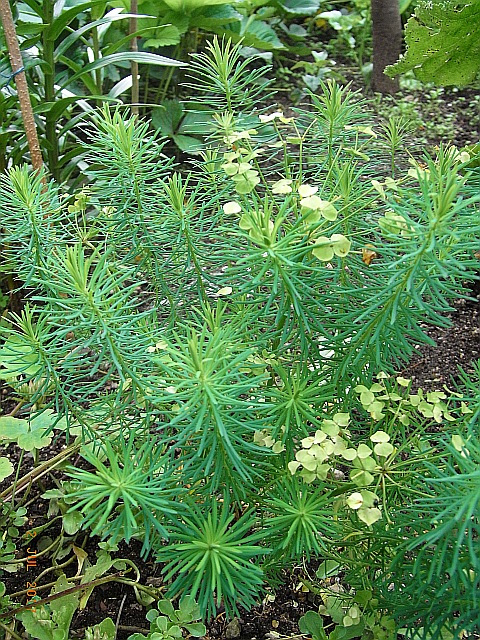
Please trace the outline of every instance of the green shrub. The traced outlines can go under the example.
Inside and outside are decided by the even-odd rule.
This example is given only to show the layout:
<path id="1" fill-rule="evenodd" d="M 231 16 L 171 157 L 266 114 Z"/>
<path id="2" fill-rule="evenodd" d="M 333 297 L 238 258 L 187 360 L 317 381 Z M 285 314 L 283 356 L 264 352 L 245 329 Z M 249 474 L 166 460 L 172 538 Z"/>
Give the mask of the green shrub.
<path id="1" fill-rule="evenodd" d="M 83 526 L 111 543 L 136 537 L 163 562 L 168 597 L 187 595 L 198 599 L 204 617 L 214 613 L 222 601 L 229 614 L 260 597 L 263 579 L 304 556 L 336 561 L 356 596 L 343 589 L 351 611 L 329 601 L 338 619 L 351 626 L 374 599 L 357 596 L 391 574 L 390 564 L 403 545 L 402 518 L 418 495 L 417 474 L 430 475 L 434 466 L 447 475 L 456 453 L 444 451 L 443 436 L 464 437 L 470 409 L 441 392 L 412 392 L 406 380 L 389 376 L 426 337 L 424 323 L 444 324 L 449 301 L 465 293 L 463 281 L 477 277 L 478 199 L 455 149 L 440 149 L 437 157 L 390 176 L 399 145 L 389 147 L 371 127 L 365 104 L 349 91 L 329 82 L 311 100 L 311 109 L 288 118 L 274 109 L 244 112 L 238 87 L 249 89 L 249 67 L 228 65 L 231 47 L 217 45 L 217 61 L 197 55 L 190 71 L 206 106 L 217 106 L 209 146 L 187 175 L 176 174 L 143 123 L 118 111 L 99 113 L 90 137 L 91 182 L 83 192 L 70 199 L 57 184 L 44 185 L 25 168 L 14 169 L 1 181 L 0 202 L 8 259 L 24 281 L 30 302 L 3 332 L 5 342 L 0 354 L 1 376 L 28 390 L 22 402 L 33 412 L 52 409 L 66 429 L 85 438 L 80 450 L 90 470 L 69 469 L 69 510 L 83 512 Z M 388 635 L 391 623 L 380 616 L 382 633 Z M 392 597 L 380 606 L 395 613 Z M 425 541 L 420 535 L 411 545 L 421 548 Z"/>

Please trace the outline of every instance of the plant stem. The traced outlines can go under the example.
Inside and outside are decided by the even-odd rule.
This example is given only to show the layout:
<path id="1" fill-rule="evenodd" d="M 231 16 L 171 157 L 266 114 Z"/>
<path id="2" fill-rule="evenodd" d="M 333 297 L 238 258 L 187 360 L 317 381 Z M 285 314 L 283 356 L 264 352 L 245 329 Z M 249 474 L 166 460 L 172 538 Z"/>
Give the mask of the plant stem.
<path id="1" fill-rule="evenodd" d="M 94 62 L 95 61 L 99 60 L 101 56 L 100 43 L 98 29 L 98 27 L 94 27 L 92 30 L 92 46 Z M 102 93 L 103 89 L 102 84 L 102 70 L 99 68 L 94 71 L 95 80 L 96 92 L 99 97 Z M 101 18 L 101 10 L 97 7 L 92 7 L 92 19 L 96 20 Z M 101 100 L 97 100 L 97 104 L 99 107 L 102 103 Z"/>
<path id="2" fill-rule="evenodd" d="M 98 29 L 94 27 L 92 34 L 92 40 L 94 56 L 94 60 L 98 60 L 99 58 L 100 47 L 98 35 Z M 98 95 L 102 94 L 102 78 L 101 69 L 99 68 L 95 70 L 95 83 L 97 90 Z M 96 103 L 100 104 L 101 100 Z"/>
<path id="3" fill-rule="evenodd" d="M 21 636 L 17 635 L 18 634 L 12 630 L 14 629 L 12 629 L 6 625 L 4 623 L 0 622 L 0 629 L 1 629 L 5 630 L 7 635 L 4 637 L 8 638 L 10 636 L 15 640 L 23 640 Z"/>
<path id="4" fill-rule="evenodd" d="M 166 98 L 167 93 L 173 76 L 174 71 L 174 67 L 172 66 L 167 69 L 165 73 L 165 77 L 163 81 L 163 86 L 160 85 L 157 91 L 156 96 L 154 102 L 157 105 L 162 103 Z M 179 54 L 180 49 L 178 44 L 173 51 L 172 58 L 177 59 Z"/>
<path id="5" fill-rule="evenodd" d="M 42 169 L 43 165 L 43 160 L 40 147 L 31 102 L 21 53 L 9 0 L 0 0 L 0 18 L 3 26 L 4 34 L 8 49 L 13 74 L 15 79 L 18 97 L 33 168 L 38 171 Z"/>
<path id="6" fill-rule="evenodd" d="M 43 0 L 43 19 L 46 26 L 42 34 L 43 48 L 43 59 L 45 63 L 44 78 L 44 98 L 46 103 L 52 104 L 55 100 L 55 41 L 50 37 L 49 28 L 53 21 L 54 17 L 54 2 L 51 0 Z M 47 153 L 49 169 L 54 179 L 58 180 L 59 176 L 58 158 L 59 154 L 58 141 L 56 129 L 56 119 L 52 109 L 48 109 L 45 116 L 45 133 L 48 144 Z"/>
<path id="7" fill-rule="evenodd" d="M 17 599 L 22 596 L 28 594 L 26 593 L 30 590 L 26 588 L 25 589 L 9 594 L 9 597 L 13 599 Z M 43 591 L 50 588 L 55 586 L 56 581 L 52 581 L 52 582 L 41 585 L 35 587 L 36 591 Z M 80 580 L 85 576 L 81 575 L 71 576 L 69 578 L 69 581 Z M 66 563 L 51 568 L 52 570 L 66 566 Z M 38 581 L 45 573 L 44 571 L 40 576 L 36 577 L 35 581 Z"/>
<path id="8" fill-rule="evenodd" d="M 144 88 L 143 97 L 144 95 L 143 102 L 144 104 L 142 109 L 142 113 L 145 115 L 147 109 L 146 104 L 148 101 L 149 81 L 150 71 L 150 67 L 148 64 L 145 72 L 144 75 Z"/>
<path id="9" fill-rule="evenodd" d="M 11 501 L 11 505 L 12 511 L 14 508 L 14 502 L 16 486 L 18 481 L 21 466 L 25 452 L 25 450 L 21 449 L 16 471 L 15 478 L 12 487 Z"/>
<path id="10" fill-rule="evenodd" d="M 22 477 L 15 488 L 10 487 L 1 493 L 0 494 L 0 500 L 7 501 L 11 499 L 12 495 L 24 489 L 28 486 L 35 480 L 43 476 L 67 458 L 80 449 L 81 445 L 79 444 L 74 444 L 72 445 L 55 456 L 50 460 L 48 460 Z"/>
<path id="11" fill-rule="evenodd" d="M 93 587 L 113 581 L 117 581 L 118 576 L 122 575 L 122 571 L 117 573 L 73 587 L 51 595 L 21 607 L 16 608 L 6 612 L 0 613 L 0 618 L 10 618 L 15 616 L 16 614 L 26 610 L 31 609 L 32 604 L 39 606 L 46 604 L 70 594 L 85 590 L 91 587 Z"/>

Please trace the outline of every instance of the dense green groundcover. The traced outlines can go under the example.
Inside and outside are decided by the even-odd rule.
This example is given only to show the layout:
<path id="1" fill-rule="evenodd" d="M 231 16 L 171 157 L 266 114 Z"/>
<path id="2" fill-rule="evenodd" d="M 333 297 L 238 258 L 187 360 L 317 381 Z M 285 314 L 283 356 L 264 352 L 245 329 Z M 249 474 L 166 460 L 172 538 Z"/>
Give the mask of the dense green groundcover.
<path id="1" fill-rule="evenodd" d="M 412 159 L 409 170 L 397 170 L 396 156 L 409 142 L 408 133 L 393 117 L 381 131 L 372 128 L 366 103 L 334 82 L 322 83 L 308 110 L 297 109 L 291 118 L 274 109 L 256 110 L 263 69 L 252 72 L 239 56 L 239 46 L 213 41 L 206 53 L 193 56 L 190 82 L 211 116 L 209 141 L 189 172 L 178 173 L 145 123 L 117 109 L 103 108 L 88 129 L 89 184 L 75 195 L 21 166 L 1 178 L 2 241 L 9 271 L 20 281 L 27 302 L 22 312 L 2 324 L 1 374 L 20 401 L 11 413 L 0 417 L 0 438 L 22 452 L 33 454 L 34 468 L 22 476 L 4 456 L 0 468 L 5 483 L 0 554 L 3 569 L 18 568 L 19 526 L 25 524 L 22 494 L 28 484 L 62 463 L 62 475 L 43 495 L 62 522 L 62 533 L 49 549 L 57 564 L 72 543 L 85 591 L 75 590 L 7 615 L 25 602 L 2 593 L 0 629 L 14 617 L 13 637 L 21 637 L 22 627 L 38 640 L 66 638 L 74 611 L 101 581 L 118 580 L 132 584 L 142 602 L 149 604 L 150 640 L 204 634 L 203 623 L 223 605 L 228 616 L 253 605 L 282 569 L 307 558 L 321 562 L 317 577 L 322 606 L 301 619 L 301 630 L 316 639 L 395 639 L 398 630 L 410 637 L 447 638 L 478 629 L 480 448 L 475 426 L 480 410 L 477 373 L 456 393 L 411 391 L 410 381 L 394 374 L 418 342 L 426 341 L 424 323 L 444 323 L 441 312 L 466 291 L 463 283 L 478 277 L 479 195 L 469 170 L 470 156 L 451 147 L 440 148 L 435 158 Z M 118 542 L 134 539 L 162 565 L 164 595 L 118 573 L 127 567 L 114 559 Z M 67 433 L 70 443 L 53 459 L 39 464 L 39 453 L 57 436 Z M 99 537 L 96 563 L 86 562 L 79 543 L 83 534 Z M 115 624 L 107 619 L 84 638 L 115 638 Z M 60 571 L 52 593 L 64 592 L 77 584 Z M 29 532 L 39 543 L 49 526 Z M 181 598 L 176 610 L 168 599 Z"/>

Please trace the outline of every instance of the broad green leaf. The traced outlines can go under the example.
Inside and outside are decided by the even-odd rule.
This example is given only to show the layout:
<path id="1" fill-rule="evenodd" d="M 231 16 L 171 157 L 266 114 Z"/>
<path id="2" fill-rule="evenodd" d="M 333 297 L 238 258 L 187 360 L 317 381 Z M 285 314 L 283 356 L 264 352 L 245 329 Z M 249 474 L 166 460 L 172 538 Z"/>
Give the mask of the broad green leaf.
<path id="1" fill-rule="evenodd" d="M 241 216 L 239 223 L 239 227 L 244 230 L 248 231 L 253 228 L 254 228 L 254 224 L 249 214 L 245 214 Z"/>
<path id="2" fill-rule="evenodd" d="M 311 635 L 312 640 L 327 640 L 327 635 L 323 627 L 323 620 L 319 613 L 314 611 L 307 611 L 305 615 L 300 618 L 299 623 L 299 628 L 302 633 L 305 634 Z"/>
<path id="3" fill-rule="evenodd" d="M 55 51 L 55 61 L 57 61 L 61 55 L 65 54 L 71 46 L 74 46 L 80 39 L 83 34 L 93 30 L 102 25 L 110 24 L 116 21 L 133 17 L 144 18 L 148 16 L 125 13 L 118 13 L 118 9 L 109 12 L 102 18 L 86 24 L 69 34 L 58 46 Z M 133 34 L 132 34 L 127 37 L 132 38 Z"/>
<path id="4" fill-rule="evenodd" d="M 157 603 L 157 607 L 159 611 L 172 620 L 175 615 L 175 610 L 170 600 L 165 599 L 158 602 Z"/>
<path id="5" fill-rule="evenodd" d="M 83 520 L 83 516 L 80 512 L 76 511 L 71 511 L 73 512 L 68 512 L 63 516 L 62 521 L 64 530 L 67 535 L 73 535 L 79 531 Z"/>
<path id="6" fill-rule="evenodd" d="M 168 618 L 164 616 L 159 616 L 155 618 L 155 622 L 158 629 L 165 633 L 168 627 Z"/>
<path id="7" fill-rule="evenodd" d="M 178 134 L 203 137 L 214 131 L 213 120 L 213 113 L 210 109 L 206 110 L 202 110 L 197 108 L 193 109 L 189 104 L 188 111 L 184 111 L 184 116 L 178 128 Z"/>
<path id="8" fill-rule="evenodd" d="M 362 405 L 367 406 L 374 402 L 375 398 L 374 394 L 369 390 L 367 389 L 368 390 L 362 392 L 360 395 L 360 401 Z"/>
<path id="9" fill-rule="evenodd" d="M 453 434 L 451 438 L 452 444 L 455 449 L 460 452 L 462 452 L 465 448 L 466 447 L 464 439 L 460 435 L 456 434 Z"/>
<path id="10" fill-rule="evenodd" d="M 377 400 L 377 401 L 372 402 L 367 408 L 371 415 L 375 420 L 380 420 L 385 416 L 382 412 L 385 405 L 383 402 Z"/>
<path id="11" fill-rule="evenodd" d="M 322 204 L 324 201 L 318 196 L 313 194 L 302 198 L 300 202 L 302 209 L 303 214 L 303 209 L 316 211 L 322 208 Z M 304 187 L 308 187 L 308 185 L 303 185 Z"/>
<path id="12" fill-rule="evenodd" d="M 16 615 L 25 628 L 26 632 L 33 638 L 40 640 L 66 640 L 69 636 L 69 631 L 72 618 L 79 601 L 79 593 L 71 593 L 50 602 L 35 611 L 24 611 Z M 74 585 L 68 582 L 64 574 L 57 581 L 52 593 L 59 593 L 66 590 Z M 39 617 L 41 613 L 44 620 L 51 620 L 50 624 L 39 624 Z"/>
<path id="13" fill-rule="evenodd" d="M 203 149 L 204 145 L 201 140 L 194 137 L 180 134 L 173 135 L 173 140 L 180 150 L 189 153 L 197 153 Z"/>
<path id="14" fill-rule="evenodd" d="M 31 345 L 24 340 L 21 334 L 11 334 L 0 350 L 0 379 L 7 380 L 22 375 L 33 376 L 39 371 L 40 367 L 37 363 L 38 361 L 37 355 L 32 349 Z"/>
<path id="15" fill-rule="evenodd" d="M 88 583 L 105 574 L 114 564 L 114 562 L 108 552 L 100 552 L 95 564 L 87 567 L 84 575 L 82 579 L 82 583 Z M 81 596 L 79 603 L 81 609 L 85 608 L 90 597 L 95 587 L 90 586 L 86 586 L 84 592 Z M 72 524 L 76 521 L 77 520 L 73 520 Z M 71 513 L 79 513 L 75 511 Z"/>
<path id="16" fill-rule="evenodd" d="M 291 24 L 288 29 L 288 31 L 289 35 L 294 37 L 295 38 L 304 38 L 308 35 L 308 31 L 301 25 L 297 24 Z M 307 77 L 312 78 L 316 78 L 316 76 L 309 76 L 307 73 L 304 77 L 305 78 Z"/>
<path id="17" fill-rule="evenodd" d="M 333 419 L 336 424 L 343 427 L 347 427 L 350 421 L 350 414 L 348 413 L 342 412 L 338 412 L 334 414 Z"/>
<path id="18" fill-rule="evenodd" d="M 32 419 L 30 423 L 32 429 L 41 429 L 46 430 L 53 426 L 57 429 L 61 429 L 62 430 L 66 429 L 66 419 L 63 417 L 59 419 L 57 414 L 51 409 L 46 409 L 40 414 L 39 414 Z"/>
<path id="19" fill-rule="evenodd" d="M 180 67 L 185 66 L 185 63 L 155 54 L 142 52 L 123 52 L 121 53 L 111 54 L 84 66 L 78 71 L 66 80 L 60 87 L 61 90 L 90 72 L 107 66 L 125 62 L 130 62 L 135 61 L 139 63 L 163 66 L 175 66 Z"/>
<path id="20" fill-rule="evenodd" d="M 224 213 L 227 215 L 233 215 L 241 212 L 241 206 L 235 201 L 226 202 L 223 206 Z"/>
<path id="21" fill-rule="evenodd" d="M 167 10 L 162 16 L 162 21 L 163 25 L 174 25 L 180 36 L 187 33 L 192 25 L 191 24 L 192 17 L 189 13 L 172 11 L 167 9 Z M 147 12 L 153 15 L 157 15 L 157 5 L 156 0 L 152 0 L 146 5 L 151 9 Z M 143 26 L 143 22 L 149 22 L 146 20 L 139 22 L 139 27 Z"/>
<path id="22" fill-rule="evenodd" d="M 424 82 L 433 82 L 440 85 L 449 85 L 464 86 L 473 82 L 480 71 L 480 1 L 450 0 L 439 2 L 427 2 L 423 0 L 416 8 L 414 16 L 409 19 L 405 30 L 406 52 L 395 65 L 387 67 L 386 74 L 392 77 L 413 69 L 417 77 Z"/>
<path id="23" fill-rule="evenodd" d="M 157 610 L 153 609 L 151 609 L 146 613 L 146 617 L 149 622 L 153 622 L 157 618 L 159 614 Z"/>
<path id="24" fill-rule="evenodd" d="M 46 410 L 30 421 L 9 416 L 4 416 L 0 417 L 0 438 L 10 441 L 16 441 L 20 447 L 28 451 L 35 449 L 39 449 L 46 446 L 51 442 L 52 436 L 44 434 L 48 429 L 54 425 L 61 429 L 65 428 L 66 423 L 63 417 L 59 422 L 57 415 L 51 410 Z"/>
<path id="25" fill-rule="evenodd" d="M 338 213 L 336 209 L 333 204 L 327 201 L 322 200 L 319 209 L 322 216 L 326 219 L 330 221 L 335 221 L 337 217 Z M 332 240 L 334 239 L 332 235 Z M 338 234 L 333 234 L 336 235 Z"/>
<path id="26" fill-rule="evenodd" d="M 231 37 L 233 41 L 237 41 L 242 37 L 242 44 L 247 47 L 252 47 L 266 51 L 272 51 L 286 48 L 279 39 L 273 28 L 265 22 L 260 20 L 251 20 L 247 18 L 243 18 L 239 23 L 230 24 L 228 29 L 222 29 L 222 33 L 227 37 Z"/>
<path id="27" fill-rule="evenodd" d="M 28 432 L 24 433 L 19 436 L 17 440 L 19 447 L 27 451 L 32 451 L 35 449 L 40 449 L 50 444 L 52 437 L 43 435 L 44 431 L 43 429 L 39 430 L 32 430 Z"/>
<path id="28" fill-rule="evenodd" d="M 361 443 L 358 447 L 357 451 L 357 455 L 360 459 L 364 459 L 369 457 L 372 453 L 372 451 L 368 446 L 363 443 Z"/>
<path id="29" fill-rule="evenodd" d="M 400 0 L 400 4 L 399 8 L 400 10 L 400 14 L 403 15 L 407 11 L 411 4 L 412 4 L 413 0 Z"/>
<path id="30" fill-rule="evenodd" d="M 296 461 L 290 461 L 287 466 L 291 474 L 294 475 L 298 469 L 301 465 L 302 464 Z"/>
<path id="31" fill-rule="evenodd" d="M 298 189 L 298 193 L 300 197 L 305 199 L 310 197 L 314 195 L 318 191 L 318 187 L 307 184 L 301 184 Z"/>
<path id="32" fill-rule="evenodd" d="M 190 13 L 196 9 L 201 9 L 207 6 L 227 4 L 232 0 L 163 0 L 168 7 L 172 10 L 179 13 Z"/>
<path id="33" fill-rule="evenodd" d="M 160 26 L 153 36 L 145 41 L 145 48 L 158 48 L 168 46 L 173 46 L 179 44 L 181 40 L 181 35 L 179 30 L 176 25 Z"/>
<path id="34" fill-rule="evenodd" d="M 17 441 L 20 436 L 28 431 L 28 421 L 23 419 L 16 418 L 12 416 L 2 416 L 0 419 L 0 439 L 8 441 Z"/>
<path id="35" fill-rule="evenodd" d="M 362 384 L 354 386 L 354 390 L 358 393 L 360 393 L 365 392 L 369 390 L 365 385 L 360 385 Z"/>
<path id="36" fill-rule="evenodd" d="M 281 8 L 288 13 L 307 16 L 315 14 L 319 10 L 320 4 L 320 0 L 278 0 L 278 3 Z"/>
<path id="37" fill-rule="evenodd" d="M 8 458 L 4 457 L 0 457 L 0 482 L 11 475 L 13 473 L 14 469 L 14 468 L 12 464 Z"/>
<path id="38" fill-rule="evenodd" d="M 136 31 L 122 38 L 118 39 L 106 46 L 102 50 L 102 55 L 105 56 L 114 53 L 123 48 L 128 46 L 133 38 L 147 37 L 147 34 L 151 35 L 157 28 L 159 33 L 161 33 L 163 38 L 164 32 L 171 31 L 173 27 L 171 25 L 163 27 L 158 27 L 154 25 L 152 26 L 142 26 Z M 179 40 L 172 42 L 170 40 L 164 44 L 159 46 L 166 46 L 172 44 L 177 44 Z M 145 42 L 145 49 L 149 48 Z"/>
<path id="39" fill-rule="evenodd" d="M 247 194 L 251 192 L 260 181 L 260 179 L 256 170 L 249 169 L 240 174 L 232 176 L 232 178 L 235 183 L 235 189 L 237 193 L 242 194 Z"/>
<path id="40" fill-rule="evenodd" d="M 228 162 L 222 165 L 222 169 L 224 170 L 226 175 L 230 177 L 236 175 L 238 172 L 238 163 L 232 163 Z"/>
<path id="41" fill-rule="evenodd" d="M 333 420 L 324 420 L 322 423 L 322 431 L 326 434 L 331 437 L 335 437 L 338 435 L 339 431 L 339 425 Z"/>
<path id="42" fill-rule="evenodd" d="M 290 179 L 281 179 L 277 181 L 272 185 L 272 194 L 287 194 L 292 192 L 292 186 L 291 188 L 292 180 Z"/>
<path id="43" fill-rule="evenodd" d="M 45 36 L 49 41 L 56 41 L 72 21 L 76 19 L 79 14 L 87 11 L 96 6 L 103 5 L 105 4 L 104 0 L 95 0 L 90 2 L 78 3 L 72 7 L 61 12 L 53 21 L 51 25 L 47 25 Z"/>
<path id="44" fill-rule="evenodd" d="M 354 601 L 355 602 L 359 604 L 364 606 L 371 600 L 373 595 L 372 591 L 368 590 L 357 590 L 355 594 Z"/>
<path id="45" fill-rule="evenodd" d="M 337 575 L 340 571 L 341 566 L 337 561 L 333 560 L 326 560 L 321 563 L 318 568 L 316 572 L 316 577 L 321 580 L 326 580 L 324 579 L 330 578 Z"/>
<path id="46" fill-rule="evenodd" d="M 178 100 L 166 100 L 159 106 L 154 108 L 152 116 L 152 123 L 155 129 L 159 130 L 162 134 L 171 138 L 175 134 L 183 116 L 183 108 L 181 104 Z"/>
<path id="47" fill-rule="evenodd" d="M 231 5 L 223 5 L 221 6 L 208 6 L 202 9 L 200 13 L 197 11 L 192 18 L 194 21 L 197 28 L 205 30 L 218 30 L 225 25 L 242 21 L 242 15 L 235 10 Z"/>
<path id="48" fill-rule="evenodd" d="M 188 632 L 191 636 L 200 638 L 206 635 L 206 626 L 202 623 L 186 623 L 183 625 Z"/>
<path id="49" fill-rule="evenodd" d="M 106 618 L 100 623 L 95 625 L 91 630 L 88 627 L 85 631 L 85 640 L 115 640 L 116 636 L 116 628 L 115 624 L 111 618 Z M 140 636 L 143 638 L 145 636 Z"/>
<path id="50" fill-rule="evenodd" d="M 374 492 L 364 489 L 360 492 L 363 500 L 363 506 L 368 508 L 377 506 L 379 500 L 377 495 Z"/>

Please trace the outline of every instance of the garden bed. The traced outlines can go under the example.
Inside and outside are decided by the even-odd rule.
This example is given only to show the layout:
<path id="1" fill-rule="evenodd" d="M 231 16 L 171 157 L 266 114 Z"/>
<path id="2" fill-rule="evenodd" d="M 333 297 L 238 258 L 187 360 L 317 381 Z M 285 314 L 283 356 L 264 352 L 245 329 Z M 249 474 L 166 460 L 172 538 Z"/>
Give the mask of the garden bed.
<path id="1" fill-rule="evenodd" d="M 239 615 L 228 616 L 223 608 L 219 607 L 208 625 L 207 635 L 209 639 L 239 638 L 239 640 L 269 640 L 299 634 L 298 621 L 308 611 L 317 610 L 322 601 L 315 586 L 318 581 L 328 582 L 330 588 L 343 583 L 344 578 L 341 571 L 333 577 L 315 578 L 315 572 L 318 568 L 319 560 L 305 562 L 297 558 L 296 562 L 290 561 L 291 569 L 282 569 L 265 592 L 263 602 L 249 611 L 240 608 Z M 160 572 L 166 563 L 156 562 L 150 557 L 142 559 L 142 543 L 132 538 L 129 543 L 120 542 L 118 547 L 110 550 L 118 565 L 109 566 L 111 573 L 118 571 L 124 572 L 119 582 L 108 582 L 102 585 L 95 586 L 84 609 L 75 612 L 70 630 L 69 640 L 79 637 L 83 639 L 83 630 L 88 626 L 99 623 L 108 616 L 112 619 L 117 629 L 116 640 L 125 640 L 133 633 L 147 632 L 147 623 L 145 619 L 145 607 L 140 604 L 139 600 L 145 604 L 149 595 L 156 599 L 164 594 L 164 580 Z M 480 321 L 478 288 L 473 284 L 468 284 L 471 288 L 471 299 L 459 299 L 454 304 L 454 310 L 445 310 L 452 326 L 446 328 L 420 324 L 426 333 L 436 342 L 436 346 L 426 346 L 414 345 L 414 352 L 410 360 L 399 373 L 413 382 L 412 392 L 420 387 L 427 391 L 443 390 L 445 386 L 454 391 L 458 378 L 458 367 L 462 368 L 467 374 L 471 373 L 476 360 L 480 359 Z M 426 144 L 433 148 L 437 144 L 448 140 L 459 145 L 476 142 L 478 137 L 475 118 L 469 118 L 470 128 L 465 127 L 465 101 L 474 101 L 470 92 L 450 92 L 446 91 L 422 95 L 417 93 L 406 96 L 395 105 L 392 101 L 378 102 L 376 108 L 381 114 L 383 104 L 390 114 L 396 112 L 412 120 L 414 111 L 418 118 L 417 129 L 411 135 L 412 139 L 408 147 L 415 152 L 416 160 L 421 160 L 416 154 Z M 29 489 L 28 508 L 28 519 L 22 523 L 22 532 L 26 533 L 48 523 L 56 514 L 54 508 L 48 514 L 48 500 L 41 497 L 47 491 L 59 490 L 61 485 L 59 481 L 62 477 L 62 471 L 55 471 L 48 480 L 34 481 Z M 48 555 L 42 555 L 40 550 L 28 552 L 33 559 L 29 568 L 30 572 L 19 570 L 12 574 L 5 574 L 2 578 L 6 585 L 8 594 L 19 593 L 15 600 L 23 603 L 27 592 L 27 579 L 31 576 L 43 575 L 35 595 L 43 597 L 48 593 L 41 588 L 52 580 L 56 572 L 50 570 Z M 92 564 L 98 551 L 99 539 L 87 532 L 76 532 L 75 547 L 71 547 L 73 540 L 69 540 L 67 553 L 58 555 L 56 561 L 60 566 L 66 557 L 70 557 L 70 564 L 64 568 L 68 578 L 79 572 L 86 552 Z M 322 252 L 323 244 L 317 249 L 319 260 L 332 265 L 336 257 L 343 258 L 349 253 L 350 245 L 346 248 L 345 237 L 343 236 L 337 241 L 333 242 L 330 256 Z M 21 464 L 19 477 L 31 470 L 33 458 L 29 453 L 22 458 L 19 450 L 14 444 L 10 444 L 6 452 L 12 463 Z M 35 464 L 50 459 L 65 448 L 67 445 L 63 433 L 49 445 L 41 447 L 39 458 L 35 460 Z M 260 241 L 251 219 L 241 218 L 240 227 L 243 231 L 243 236 L 234 237 L 239 247 L 252 239 L 252 244 Z M 104 376 L 110 384 L 108 369 L 99 357 L 98 366 L 92 367 L 94 374 L 85 381 L 79 373 L 80 382 L 79 391 L 83 393 L 81 386 L 89 384 L 94 388 L 95 376 Z M 2 409 L 4 413 L 14 408 L 16 401 L 12 396 L 10 387 L 3 383 L 1 394 Z M 320 205 L 313 205 L 314 219 L 320 208 L 325 212 L 325 220 L 335 223 L 336 217 L 328 207 L 331 203 L 322 200 Z M 72 459 L 78 470 L 85 470 L 90 468 L 89 464 L 79 456 Z M 239 270 L 231 272 L 238 280 L 238 286 L 243 286 L 243 278 L 249 269 Z M 283 349 L 285 358 L 293 358 L 295 354 L 295 347 L 288 343 Z M 194 285 L 181 293 L 188 304 L 193 298 Z M 325 282 L 334 289 L 339 282 L 329 280 L 328 269 L 333 271 L 333 267 L 325 267 Z M 62 531 L 53 524 L 47 533 L 51 541 Z M 115 288 L 108 273 L 105 288 L 105 297 Z M 270 330 L 266 323 L 257 327 L 257 339 Z M 243 503 L 238 500 L 235 522 L 241 521 Z M 199 233 L 199 245 L 203 251 L 208 251 L 210 247 L 208 241 L 204 241 Z M 222 285 L 221 293 L 214 294 L 217 298 L 231 293 L 231 287 Z M 199 271 L 192 258 L 193 267 L 188 271 L 188 278 L 195 282 L 195 268 Z M 64 336 L 67 341 L 71 340 L 75 348 L 79 348 L 76 342 L 76 328 L 70 337 Z M 239 206 L 237 201 L 225 203 L 228 211 L 228 206 L 236 213 Z M 106 212 L 105 217 L 105 227 L 101 233 L 108 233 L 109 227 L 108 217 L 113 212 Z M 398 356 L 398 346 L 393 343 L 391 335 L 386 334 L 388 339 L 392 341 L 392 354 Z M 172 201 L 183 206 L 185 193 L 179 198 L 172 197 Z M 259 290 L 267 298 L 268 286 L 262 282 Z M 163 348 L 156 345 L 142 352 L 155 353 Z M 282 337 L 277 335 L 272 338 L 271 345 L 278 346 Z M 198 482 L 198 475 L 187 483 L 188 490 Z M 317 267 L 313 261 L 309 265 L 309 278 Z M 119 386 L 117 378 L 114 386 L 108 387 L 108 391 L 114 393 Z M 302 328 L 298 335 L 306 340 L 309 333 Z M 92 355 L 84 348 L 80 353 L 86 360 Z M 344 466 L 334 470 L 344 476 L 348 467 Z M 367 258 L 358 267 L 365 270 L 369 265 L 367 253 Z M 362 407 L 352 410 L 353 416 L 368 405 L 362 402 Z M 401 160 L 402 166 L 408 167 L 408 158 L 404 155 Z M 135 594 L 135 579 L 142 587 L 139 593 Z M 362 160 L 363 146 L 354 150 Z M 87 405 L 88 393 L 81 397 L 81 404 Z M 235 199 L 250 192 L 237 190 Z M 175 424 L 175 409 L 169 409 L 173 424 Z M 92 580 L 101 579 L 104 574 L 99 570 Z M 370 203 L 365 209 L 367 216 L 372 214 Z M 225 263 L 233 264 L 233 260 L 228 253 Z M 234 165 L 237 157 L 228 159 L 227 164 Z M 221 275 L 224 263 L 215 265 Z M 184 447 L 188 449 L 189 441 L 187 436 L 183 442 Z M 131 405 L 127 403 L 123 409 L 127 415 Z M 139 575 L 135 577 L 135 570 L 125 571 L 129 568 L 133 570 L 133 565 L 138 569 Z M 270 354 L 261 353 L 267 364 Z M 377 507 L 378 499 L 374 502 L 370 508 L 374 511 Z M 138 262 L 144 259 L 143 254 L 134 257 Z M 291 311 L 288 303 L 285 307 L 285 316 Z M 125 287 L 131 287 L 130 280 L 124 279 Z M 42 303 L 50 303 L 48 296 L 44 296 Z M 317 172 L 328 173 L 323 165 Z M 328 617 L 326 617 L 325 627 L 330 631 Z M 244 372 L 246 364 L 238 373 L 239 378 Z M 205 227 L 200 230 L 205 233 L 209 228 L 207 222 Z M 203 494 L 198 500 L 202 505 L 205 498 Z M 122 242 L 130 239 L 124 232 Z M 176 452 L 177 458 L 182 452 L 180 446 Z M 128 561 L 125 568 L 121 563 L 123 559 Z M 124 380 L 125 387 L 128 392 L 128 380 Z M 245 401 L 245 393 L 241 393 L 241 401 Z M 301 195 L 304 201 L 312 196 Z M 214 196 L 215 208 L 220 208 Z M 366 242 L 369 238 L 366 230 L 364 236 Z M 17 557 L 22 557 L 22 551 L 17 551 Z M 258 174 L 259 166 L 251 171 Z M 249 416 L 250 407 L 248 405 L 245 410 Z M 212 255 L 216 246 L 212 241 Z M 204 294 L 201 283 L 198 290 Z M 144 400 L 140 397 L 136 397 L 139 403 Z M 249 179 L 253 180 L 257 177 L 252 174 Z M 5 482 L 1 488 L 8 486 L 9 482 Z M 266 224 L 265 233 L 271 228 Z M 119 251 L 125 251 L 125 243 Z M 316 286 L 313 277 L 311 287 Z M 351 293 L 353 286 L 345 291 Z M 308 219 L 307 212 L 301 214 Z M 350 386 L 344 381 L 345 389 Z M 218 484 L 211 493 L 218 490 Z M 66 368 L 65 377 L 70 373 Z M 311 193 L 308 188 L 303 193 Z M 366 280 L 370 277 L 366 270 Z M 43 545 L 48 544 L 48 540 L 44 540 Z M 70 320 L 76 319 L 73 313 Z M 397 227 L 404 231 L 406 227 Z M 309 246 L 305 244 L 305 253 Z M 60 325 L 59 332 L 64 331 Z M 236 342 L 230 337 L 231 343 Z M 132 397 L 127 400 L 132 403 Z M 448 131 L 444 127 L 451 127 Z M 380 180 L 386 176 L 379 176 Z M 285 188 L 284 184 L 278 188 Z M 371 245 L 366 244 L 363 249 Z M 231 371 L 227 368 L 227 375 Z M 89 240 L 87 236 L 86 247 Z M 186 268 L 183 274 L 187 274 Z"/>

